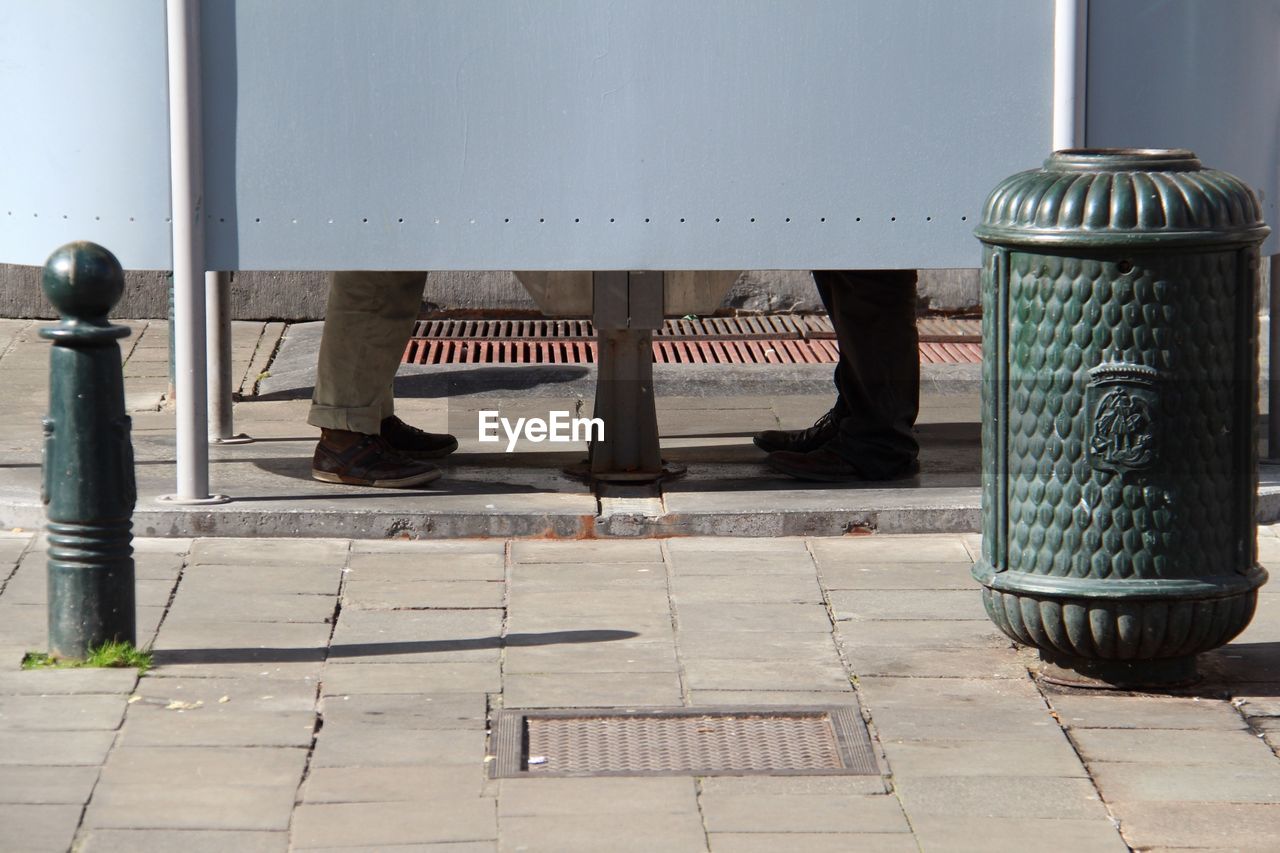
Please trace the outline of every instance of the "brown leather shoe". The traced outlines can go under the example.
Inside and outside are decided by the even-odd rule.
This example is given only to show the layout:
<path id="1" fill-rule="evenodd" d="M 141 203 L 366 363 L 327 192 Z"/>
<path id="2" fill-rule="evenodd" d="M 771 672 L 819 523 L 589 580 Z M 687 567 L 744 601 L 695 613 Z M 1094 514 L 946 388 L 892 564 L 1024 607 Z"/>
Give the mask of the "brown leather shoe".
<path id="1" fill-rule="evenodd" d="M 323 482 L 389 488 L 403 488 L 421 485 L 438 479 L 444 473 L 437 467 L 429 463 L 411 459 L 393 450 L 383 437 L 342 430 L 323 429 L 313 457 L 312 478 Z"/>
<path id="2" fill-rule="evenodd" d="M 431 459 L 444 457 L 456 450 L 458 446 L 456 438 L 449 434 L 434 434 L 409 425 L 393 415 L 381 421 L 380 428 L 381 436 L 393 450 L 411 459 Z"/>

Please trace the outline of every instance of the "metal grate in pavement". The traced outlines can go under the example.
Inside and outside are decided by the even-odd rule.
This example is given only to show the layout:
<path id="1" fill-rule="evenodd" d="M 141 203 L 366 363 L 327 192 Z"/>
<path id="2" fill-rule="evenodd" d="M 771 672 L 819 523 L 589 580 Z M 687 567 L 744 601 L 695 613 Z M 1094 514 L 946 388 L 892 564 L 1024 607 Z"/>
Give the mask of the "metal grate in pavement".
<path id="1" fill-rule="evenodd" d="M 840 355 L 829 318 L 822 315 L 761 315 L 737 317 L 685 318 L 667 320 L 654 336 L 653 355 L 657 364 L 834 364 Z M 593 325 L 587 320 L 446 319 L 418 321 L 402 361 L 413 364 L 592 364 L 597 359 Z M 960 364 L 981 362 L 980 320 L 959 318 L 922 318 L 918 324 L 922 364 Z"/>
<path id="2" fill-rule="evenodd" d="M 752 339 L 738 340 L 684 341 L 659 339 L 654 342 L 654 363 L 677 364 L 775 364 L 836 363 L 839 351 L 834 340 Z"/>
<path id="3" fill-rule="evenodd" d="M 981 344 L 981 320 L 977 318 L 933 317 L 922 317 L 917 320 L 918 333 L 922 341 L 938 342 L 943 341 Z"/>
<path id="4" fill-rule="evenodd" d="M 591 340 L 531 340 L 511 339 L 489 340 L 457 339 L 414 339 L 409 340 L 402 362 L 410 364 L 565 364 L 595 363 L 596 359 L 596 344 Z"/>
<path id="5" fill-rule="evenodd" d="M 590 364 L 596 362 L 596 345 L 594 341 L 560 341 L 506 340 L 496 341 L 413 339 L 408 344 L 403 361 L 412 364 Z M 834 340 L 781 340 L 755 339 L 735 341 L 656 339 L 653 346 L 654 362 L 660 364 L 774 364 L 835 363 L 838 359 L 838 348 Z"/>
<path id="6" fill-rule="evenodd" d="M 982 351 L 981 344 L 977 343 L 952 342 L 948 341 L 929 341 L 921 340 L 919 347 L 922 364 L 971 364 L 982 363 Z"/>
<path id="7" fill-rule="evenodd" d="M 813 707 L 768 707 L 691 709 L 500 711 L 495 723 L 493 775 L 498 778 L 579 776 L 736 775 L 875 775 L 879 773 L 870 739 L 859 712 L 855 706 Z"/>
<path id="8" fill-rule="evenodd" d="M 678 318 L 666 320 L 662 329 L 657 331 L 654 337 L 673 340 L 808 338 L 834 338 L 834 333 L 829 318 L 823 315 L 752 315 L 737 317 Z M 438 319 L 417 321 L 413 334 L 415 338 L 442 339 L 565 340 L 594 341 L 595 331 L 591 321 L 579 319 Z"/>

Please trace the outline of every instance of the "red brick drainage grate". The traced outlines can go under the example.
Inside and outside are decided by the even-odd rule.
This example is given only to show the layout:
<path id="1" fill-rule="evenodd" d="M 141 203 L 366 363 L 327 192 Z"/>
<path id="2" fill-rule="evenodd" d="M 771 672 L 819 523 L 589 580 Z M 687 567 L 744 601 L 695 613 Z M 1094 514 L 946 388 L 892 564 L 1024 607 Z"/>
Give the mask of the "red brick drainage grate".
<path id="1" fill-rule="evenodd" d="M 499 711 L 493 728 L 494 778 L 577 776 L 744 775 L 875 775 L 879 773 L 867 729 L 856 706 L 814 707 L 771 707 L 694 709 Z"/>
<path id="2" fill-rule="evenodd" d="M 766 315 L 760 316 L 668 320 L 655 335 L 653 350 L 656 364 L 787 364 L 836 363 L 839 349 L 828 317 L 815 315 Z M 589 320 L 475 320 L 419 320 L 402 360 L 411 364 L 593 364 L 596 359 L 594 331 Z M 918 323 L 922 364 L 961 364 L 981 362 L 980 320 L 923 317 Z"/>

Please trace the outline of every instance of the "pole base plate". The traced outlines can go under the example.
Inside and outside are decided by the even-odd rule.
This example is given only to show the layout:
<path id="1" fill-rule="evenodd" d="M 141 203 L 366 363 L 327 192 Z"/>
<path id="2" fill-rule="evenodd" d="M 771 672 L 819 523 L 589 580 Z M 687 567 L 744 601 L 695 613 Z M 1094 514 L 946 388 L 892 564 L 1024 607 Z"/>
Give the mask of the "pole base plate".
<path id="1" fill-rule="evenodd" d="M 224 438 L 222 437 L 209 436 L 208 441 L 210 445 L 216 445 L 220 446 L 227 445 L 238 445 L 256 442 L 254 438 L 246 434 L 241 433 L 233 436 Z"/>
<path id="2" fill-rule="evenodd" d="M 168 494 L 156 497 L 156 503 L 181 506 L 190 505 L 209 505 L 227 503 L 232 500 L 228 495 L 215 494 L 204 497 L 186 497 L 173 494 Z"/>

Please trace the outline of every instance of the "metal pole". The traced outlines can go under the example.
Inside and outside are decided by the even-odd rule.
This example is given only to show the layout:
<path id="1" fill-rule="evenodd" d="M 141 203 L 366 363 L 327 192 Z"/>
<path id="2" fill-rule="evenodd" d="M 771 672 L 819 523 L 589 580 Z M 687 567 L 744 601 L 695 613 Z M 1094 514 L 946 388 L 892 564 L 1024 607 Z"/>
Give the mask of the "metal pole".
<path id="1" fill-rule="evenodd" d="M 1269 272 L 1268 347 L 1268 404 L 1267 455 L 1270 461 L 1280 461 L 1280 374 L 1277 367 L 1280 363 L 1280 327 L 1277 321 L 1280 298 L 1280 254 L 1271 256 Z"/>
<path id="2" fill-rule="evenodd" d="M 200 91 L 199 0 L 166 0 L 167 24 L 172 233 L 174 283 L 176 418 L 176 493 L 159 499 L 181 504 L 223 502 L 226 498 L 209 494 L 206 334 L 205 325 L 203 171 Z"/>
<path id="3" fill-rule="evenodd" d="M 254 441 L 248 436 L 234 432 L 231 317 L 230 298 L 230 273 L 214 271 L 205 273 L 205 288 L 207 315 L 208 358 L 211 365 L 208 399 L 209 413 L 209 443 L 214 444 L 242 444 Z"/>
<path id="4" fill-rule="evenodd" d="M 168 306 L 168 361 L 167 366 L 168 386 L 166 394 L 166 399 L 173 403 L 176 399 L 175 356 L 175 341 L 176 337 L 175 322 L 174 291 L 174 278 L 171 270 L 166 278 Z"/>
<path id="5" fill-rule="evenodd" d="M 1055 0 L 1054 38 L 1053 127 L 1053 150 L 1085 147 L 1085 114 L 1086 96 L 1088 0 Z"/>

